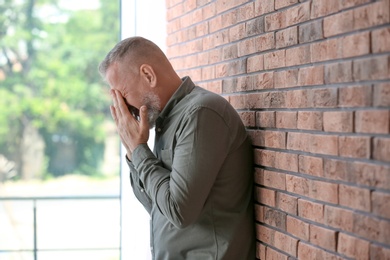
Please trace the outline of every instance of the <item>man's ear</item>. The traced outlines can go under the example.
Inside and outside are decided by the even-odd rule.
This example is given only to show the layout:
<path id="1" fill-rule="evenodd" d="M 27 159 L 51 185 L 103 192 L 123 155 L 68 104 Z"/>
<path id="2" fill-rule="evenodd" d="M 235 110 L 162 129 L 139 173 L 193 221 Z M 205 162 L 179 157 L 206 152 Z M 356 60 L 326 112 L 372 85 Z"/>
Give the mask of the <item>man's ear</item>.
<path id="1" fill-rule="evenodd" d="M 156 74 L 152 66 L 151 66 L 147 64 L 142 64 L 140 67 L 140 72 L 141 78 L 147 82 L 147 84 L 151 86 L 151 87 L 155 87 L 157 85 L 157 81 Z"/>

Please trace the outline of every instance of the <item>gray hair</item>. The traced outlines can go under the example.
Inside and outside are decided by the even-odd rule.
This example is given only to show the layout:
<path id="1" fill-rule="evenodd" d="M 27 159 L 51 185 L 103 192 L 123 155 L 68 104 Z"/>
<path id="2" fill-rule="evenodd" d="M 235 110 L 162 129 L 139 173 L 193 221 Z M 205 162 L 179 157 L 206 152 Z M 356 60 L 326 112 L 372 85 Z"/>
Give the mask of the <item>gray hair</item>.
<path id="1" fill-rule="evenodd" d="M 127 38 L 123 40 L 116 44 L 112 50 L 108 53 L 104 59 L 99 65 L 98 69 L 100 74 L 104 79 L 108 69 L 113 63 L 117 62 L 121 62 L 130 58 L 132 59 L 132 62 L 136 64 L 141 58 L 145 58 L 151 54 L 155 54 L 155 50 L 162 52 L 158 46 L 151 41 L 144 38 L 136 36 L 136 37 Z"/>

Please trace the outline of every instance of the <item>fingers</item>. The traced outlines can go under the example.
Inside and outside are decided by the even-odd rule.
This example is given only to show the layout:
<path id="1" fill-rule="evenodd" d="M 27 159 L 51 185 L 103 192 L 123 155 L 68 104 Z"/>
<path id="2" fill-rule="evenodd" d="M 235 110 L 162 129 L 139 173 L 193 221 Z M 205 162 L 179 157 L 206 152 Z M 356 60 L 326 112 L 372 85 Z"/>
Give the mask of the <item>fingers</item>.
<path id="1" fill-rule="evenodd" d="M 110 110 L 112 117 L 117 124 L 117 122 L 118 118 L 117 120 L 116 110 L 114 106 L 112 104 L 110 107 Z"/>
<path id="2" fill-rule="evenodd" d="M 127 110 L 127 108 L 123 100 L 123 98 L 121 94 L 119 92 L 112 89 L 110 92 L 113 100 L 113 104 L 116 114 L 117 115 L 119 116 L 124 113 L 124 110 L 122 109 L 126 108 Z"/>
<path id="3" fill-rule="evenodd" d="M 141 117 L 140 123 L 140 127 L 142 132 L 149 131 L 149 126 L 148 113 L 147 108 L 144 104 L 140 109 L 140 119 Z"/>

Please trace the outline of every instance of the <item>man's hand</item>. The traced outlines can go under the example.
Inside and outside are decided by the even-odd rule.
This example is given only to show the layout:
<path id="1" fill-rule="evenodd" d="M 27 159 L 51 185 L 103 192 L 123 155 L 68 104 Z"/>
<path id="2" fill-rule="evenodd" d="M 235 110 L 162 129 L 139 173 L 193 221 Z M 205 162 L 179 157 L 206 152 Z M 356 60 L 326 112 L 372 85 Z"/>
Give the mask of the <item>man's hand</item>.
<path id="1" fill-rule="evenodd" d="M 130 160 L 132 153 L 136 147 L 140 144 L 146 144 L 148 140 L 149 136 L 149 126 L 147 112 L 147 108 L 145 105 L 140 108 L 140 122 L 131 114 L 126 105 L 120 92 L 115 90 L 111 90 L 110 93 L 113 99 L 113 103 L 110 107 L 111 114 L 116 124 L 118 133 L 122 142 L 125 147 L 127 151 L 127 156 Z"/>

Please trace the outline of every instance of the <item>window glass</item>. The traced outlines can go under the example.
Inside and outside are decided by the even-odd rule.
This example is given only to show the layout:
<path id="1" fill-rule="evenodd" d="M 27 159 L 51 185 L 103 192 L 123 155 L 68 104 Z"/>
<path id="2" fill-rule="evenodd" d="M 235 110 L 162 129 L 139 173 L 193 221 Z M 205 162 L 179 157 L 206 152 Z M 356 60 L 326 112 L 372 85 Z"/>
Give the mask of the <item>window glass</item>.
<path id="1" fill-rule="evenodd" d="M 39 259 L 61 259 L 60 255 L 70 254 L 69 259 L 120 259 L 120 158 L 119 139 L 109 111 L 110 99 L 107 85 L 100 77 L 97 67 L 108 51 L 119 40 L 119 1 L 91 0 L 1 0 L 0 5 L 0 212 L 0 259 L 35 259 L 39 255 Z M 100 257 L 87 257 L 95 254 L 97 249 Z"/>

